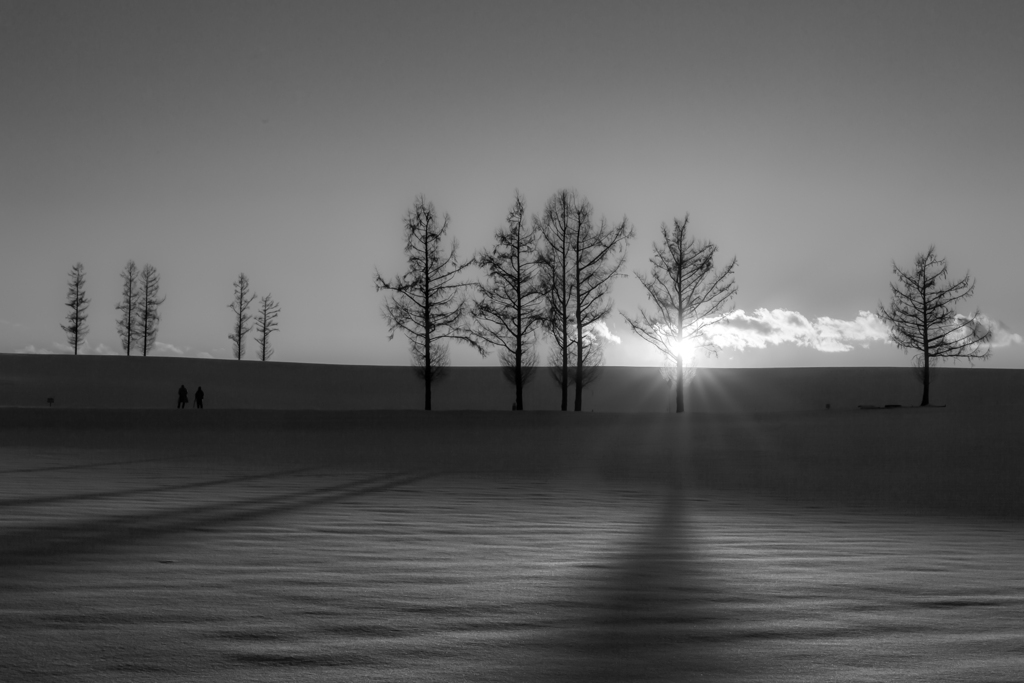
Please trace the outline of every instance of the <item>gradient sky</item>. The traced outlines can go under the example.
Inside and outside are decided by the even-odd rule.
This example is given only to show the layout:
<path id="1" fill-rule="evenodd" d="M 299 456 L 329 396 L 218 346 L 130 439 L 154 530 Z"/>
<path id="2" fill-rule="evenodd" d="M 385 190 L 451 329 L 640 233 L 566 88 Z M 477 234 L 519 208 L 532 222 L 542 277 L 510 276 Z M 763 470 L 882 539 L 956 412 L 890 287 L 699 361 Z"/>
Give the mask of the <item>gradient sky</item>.
<path id="1" fill-rule="evenodd" d="M 67 271 L 79 260 L 86 267 L 91 351 L 120 350 L 114 327 L 122 267 L 128 259 L 158 267 L 166 300 L 159 335 L 162 355 L 230 357 L 232 281 L 244 270 L 257 294 L 272 293 L 282 306 L 274 360 L 358 364 L 408 364 L 406 340 L 388 341 L 372 279 L 375 266 L 388 278 L 404 269 L 402 218 L 420 192 L 451 217 L 451 233 L 465 256 L 490 244 L 518 187 L 533 213 L 560 187 L 574 187 L 611 220 L 626 215 L 638 233 L 630 248 L 629 268 L 645 270 L 660 224 L 690 213 L 692 233 L 738 258 L 736 307 L 751 334 L 702 366 L 905 365 L 910 357 L 871 336 L 870 312 L 887 299 L 892 260 L 906 266 L 933 242 L 956 276 L 968 271 L 977 278 L 975 306 L 1000 323 L 1000 346 L 986 366 L 1024 368 L 1024 318 L 1019 265 L 1024 248 L 1024 3 L 908 2 L 616 2 L 156 2 L 0 2 L 0 351 L 61 351 Z M 658 359 L 614 313 L 607 326 L 622 341 L 607 345 L 606 362 L 613 365 L 657 365 Z M 632 312 L 644 300 L 641 284 L 631 277 L 615 283 L 615 307 Z M 496 364 L 467 348 L 452 347 L 454 364 Z"/>

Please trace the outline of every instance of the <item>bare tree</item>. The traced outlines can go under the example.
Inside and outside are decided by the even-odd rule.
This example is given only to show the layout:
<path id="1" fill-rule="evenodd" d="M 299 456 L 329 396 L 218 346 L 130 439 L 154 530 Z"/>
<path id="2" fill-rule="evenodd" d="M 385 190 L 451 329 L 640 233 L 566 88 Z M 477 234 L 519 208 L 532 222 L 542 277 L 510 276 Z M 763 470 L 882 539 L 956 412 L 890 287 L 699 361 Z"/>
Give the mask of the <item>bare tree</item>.
<path id="1" fill-rule="evenodd" d="M 245 353 L 245 337 L 252 328 L 249 322 L 252 318 L 248 311 L 251 303 L 256 297 L 255 293 L 250 293 L 248 277 L 242 272 L 234 284 L 234 297 L 229 307 L 234 314 L 233 331 L 228 336 L 233 343 L 234 354 L 237 360 L 241 360 Z"/>
<path id="2" fill-rule="evenodd" d="M 280 304 L 273 300 L 270 293 L 259 299 L 255 320 L 256 332 L 256 340 L 258 347 L 258 356 L 261 361 L 267 361 L 275 352 L 269 342 L 270 333 L 279 329 L 276 320 L 280 310 Z"/>
<path id="3" fill-rule="evenodd" d="M 577 221 L 584 210 L 589 212 L 589 203 L 580 199 L 576 191 L 564 189 L 555 193 L 547 202 L 540 218 L 534 217 L 534 229 L 542 236 L 543 242 L 540 260 L 540 284 L 545 300 L 545 315 L 544 324 L 554 343 L 551 366 L 554 377 L 560 388 L 560 409 L 566 412 L 568 401 L 568 386 L 570 381 L 569 360 L 573 342 L 572 328 L 574 323 L 572 302 L 576 285 L 573 278 L 572 241 L 578 229 Z"/>
<path id="4" fill-rule="evenodd" d="M 605 318 L 612 309 L 612 301 L 608 298 L 612 280 L 620 276 L 625 262 L 628 243 L 635 233 L 625 217 L 617 224 L 611 225 L 602 217 L 597 225 L 593 221 L 589 203 L 584 201 L 577 208 L 576 231 L 571 242 L 571 250 L 575 288 L 573 318 L 575 329 L 576 368 L 574 375 L 575 400 L 574 411 L 582 411 L 582 396 L 588 358 L 596 358 L 596 353 L 587 351 L 589 347 L 600 343 L 592 328 Z"/>
<path id="5" fill-rule="evenodd" d="M 416 198 L 413 207 L 407 214 L 404 227 L 408 270 L 387 282 L 375 271 L 375 290 L 388 292 L 382 314 L 388 325 L 389 339 L 393 339 L 395 331 L 401 331 L 409 340 L 417 373 L 425 382 L 425 410 L 431 410 L 431 389 L 433 381 L 440 378 L 448 364 L 448 341 L 466 342 L 483 354 L 484 350 L 464 321 L 470 307 L 465 292 L 469 285 L 457 278 L 473 261 L 460 262 L 457 257 L 457 242 L 453 240 L 450 252 L 443 251 L 442 241 L 449 227 L 450 218 L 446 213 L 440 226 L 434 206 L 421 195 Z"/>
<path id="6" fill-rule="evenodd" d="M 74 350 L 74 355 L 78 355 L 78 351 L 84 342 L 85 338 L 89 331 L 86 312 L 90 301 L 85 295 L 85 273 L 83 264 L 79 262 L 74 265 L 68 276 L 69 278 L 66 305 L 69 309 L 66 317 L 67 325 L 60 325 L 67 336 L 68 342 Z"/>
<path id="7" fill-rule="evenodd" d="M 735 257 L 722 269 L 716 270 L 713 264 L 717 246 L 709 242 L 697 242 L 687 235 L 689 216 L 681 222 L 675 218 L 671 234 L 664 223 L 661 227 L 661 243 L 654 243 L 654 256 L 650 257 L 651 269 L 649 276 L 636 272 L 636 276 L 644 287 L 648 298 L 654 305 L 654 311 L 650 313 L 641 308 L 637 317 L 623 316 L 634 332 L 664 355 L 673 366 L 677 413 L 684 413 L 684 364 L 691 352 L 700 349 L 717 355 L 717 348 L 706 335 L 707 328 L 719 322 L 733 309 L 726 306 L 737 291 L 734 274 L 737 263 Z"/>
<path id="8" fill-rule="evenodd" d="M 160 278 L 155 268 L 148 263 L 142 269 L 139 281 L 138 310 L 136 318 L 138 328 L 137 333 L 138 343 L 145 358 L 152 348 L 156 339 L 157 330 L 160 319 L 159 306 L 164 303 L 166 297 L 159 297 L 159 290 Z"/>
<path id="9" fill-rule="evenodd" d="M 136 316 L 139 305 L 139 271 L 133 260 L 129 260 L 125 267 L 120 274 L 122 279 L 122 291 L 120 303 L 115 307 L 122 315 L 116 321 L 117 331 L 123 348 L 128 356 L 138 340 L 138 327 Z"/>
<path id="10" fill-rule="evenodd" d="M 991 333 L 980 319 L 980 310 L 969 316 L 957 314 L 953 306 L 974 294 L 974 282 L 968 273 L 961 279 L 949 283 L 946 261 L 935 254 L 935 247 L 931 245 L 926 253 L 917 255 L 913 269 L 903 270 L 893 263 L 893 272 L 898 280 L 890 285 L 892 297 L 890 306 L 879 305 L 879 317 L 889 325 L 890 338 L 900 349 L 918 351 L 914 361 L 920 369 L 923 391 L 921 406 L 929 406 L 930 368 L 935 359 L 969 360 L 984 360 L 989 358 Z"/>
<path id="11" fill-rule="evenodd" d="M 476 257 L 476 263 L 486 271 L 488 281 L 478 285 L 479 297 L 474 303 L 471 316 L 474 321 L 474 334 L 483 345 L 498 347 L 500 360 L 506 378 L 515 385 L 515 410 L 524 410 L 523 387 L 532 378 L 536 365 L 535 334 L 543 321 L 543 298 L 537 277 L 539 233 L 528 225 L 525 218 L 525 200 L 517 190 L 513 204 L 506 218 L 506 226 L 495 233 L 495 246 L 489 251 L 481 251 Z"/>

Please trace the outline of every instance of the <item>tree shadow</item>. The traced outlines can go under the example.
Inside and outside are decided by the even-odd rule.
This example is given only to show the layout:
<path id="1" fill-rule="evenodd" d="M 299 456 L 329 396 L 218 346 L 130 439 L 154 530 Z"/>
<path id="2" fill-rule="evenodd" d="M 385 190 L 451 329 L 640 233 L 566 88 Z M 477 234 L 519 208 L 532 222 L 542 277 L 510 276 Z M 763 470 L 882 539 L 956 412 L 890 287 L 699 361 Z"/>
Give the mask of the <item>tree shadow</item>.
<path id="1" fill-rule="evenodd" d="M 710 579 L 701 572 L 686 518 L 685 494 L 678 486 L 668 486 L 657 514 L 637 540 L 609 567 L 582 586 L 572 601 L 580 618 L 564 624 L 561 637 L 545 648 L 546 656 L 533 680 L 608 683 L 623 681 L 689 680 L 710 673 L 725 675 L 733 668 L 701 635 L 711 623 L 721 618 L 716 612 L 713 602 L 715 590 Z"/>
<path id="2" fill-rule="evenodd" d="M 103 552 L 145 541 L 213 526 L 242 522 L 340 501 L 391 489 L 423 480 L 428 474 L 391 474 L 374 475 L 358 480 L 287 493 L 267 495 L 215 504 L 195 506 L 140 515 L 114 515 L 75 523 L 18 528 L 0 535 L 0 567 L 6 568 L 56 562 L 66 562 L 79 554 Z"/>
<path id="3" fill-rule="evenodd" d="M 112 491 L 105 491 L 30 498 L 23 498 L 0 500 L 0 508 L 29 506 L 107 498 L 129 497 L 137 495 L 189 490 L 213 486 L 218 486 L 291 475 L 307 472 L 319 468 L 307 467 L 266 473 L 179 484 Z"/>

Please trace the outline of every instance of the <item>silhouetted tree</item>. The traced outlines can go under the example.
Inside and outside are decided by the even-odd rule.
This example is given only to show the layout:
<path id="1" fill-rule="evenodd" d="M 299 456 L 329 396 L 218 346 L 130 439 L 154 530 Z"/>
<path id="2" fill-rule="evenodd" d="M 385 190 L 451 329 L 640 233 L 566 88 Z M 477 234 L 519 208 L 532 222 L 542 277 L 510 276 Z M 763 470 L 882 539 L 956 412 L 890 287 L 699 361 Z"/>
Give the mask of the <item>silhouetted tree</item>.
<path id="1" fill-rule="evenodd" d="M 84 341 L 89 329 L 86 323 L 88 306 L 91 300 L 85 297 L 85 273 L 83 264 L 80 262 L 75 264 L 68 275 L 69 279 L 66 304 L 70 309 L 66 316 L 67 324 L 61 326 L 67 336 L 68 342 L 74 350 L 74 355 L 78 355 L 78 351 Z"/>
<path id="2" fill-rule="evenodd" d="M 242 272 L 234 284 L 234 297 L 228 307 L 234 312 L 233 332 L 228 335 L 233 344 L 234 354 L 237 360 L 241 360 L 245 353 L 245 337 L 252 327 L 249 321 L 253 318 L 248 312 L 250 304 L 256 297 L 255 293 L 250 293 L 248 277 Z"/>
<path id="3" fill-rule="evenodd" d="M 280 310 L 279 303 L 273 300 L 269 293 L 263 297 L 259 301 L 255 319 L 256 333 L 256 341 L 259 349 L 258 356 L 261 361 L 267 361 L 275 352 L 269 342 L 270 333 L 279 329 L 276 320 Z"/>
<path id="4" fill-rule="evenodd" d="M 561 386 L 563 382 L 563 374 L 567 378 L 566 383 L 583 388 L 587 387 L 600 376 L 604 363 L 603 345 L 600 338 L 591 330 L 587 330 L 584 335 L 586 342 L 583 347 L 583 365 L 581 370 L 575 363 L 567 368 L 563 368 L 559 363 L 561 359 L 561 352 L 557 347 L 553 347 L 549 360 L 551 373 L 557 385 Z M 576 359 L 576 339 L 571 337 L 569 341 L 569 357 Z"/>
<path id="5" fill-rule="evenodd" d="M 673 364 L 677 414 L 684 412 L 683 384 L 686 347 L 716 354 L 717 349 L 705 333 L 708 327 L 721 321 L 732 309 L 725 306 L 737 291 L 734 276 L 736 261 L 735 257 L 722 269 L 716 270 L 713 264 L 717 246 L 709 242 L 697 242 L 687 235 L 688 219 L 687 215 L 682 222 L 675 218 L 671 234 L 664 223 L 661 227 L 661 243 L 655 243 L 649 276 L 636 272 L 636 276 L 646 290 L 648 299 L 654 304 L 655 310 L 649 313 L 641 307 L 638 317 L 623 316 L 634 332 L 664 355 Z"/>
<path id="6" fill-rule="evenodd" d="M 572 300 L 575 293 L 571 245 L 578 228 L 577 222 L 583 211 L 589 211 L 589 203 L 580 199 L 576 191 L 564 189 L 555 193 L 547 202 L 540 218 L 534 218 L 534 229 L 542 236 L 543 246 L 541 251 L 539 279 L 545 302 L 544 326 L 552 338 L 554 344 L 551 361 L 552 373 L 560 388 L 560 409 L 566 412 L 568 403 L 569 357 L 573 342 L 572 328 L 574 323 Z"/>
<path id="7" fill-rule="evenodd" d="M 470 305 L 464 293 L 469 285 L 456 279 L 473 261 L 460 262 L 457 257 L 457 242 L 453 240 L 451 250 L 445 253 L 441 243 L 449 227 L 450 217 L 446 214 L 439 226 L 434 206 L 421 195 L 415 199 L 414 206 L 407 214 L 404 225 L 408 271 L 387 282 L 375 270 L 375 290 L 388 292 L 382 314 L 388 325 L 389 339 L 393 339 L 395 332 L 400 331 L 407 336 L 418 375 L 425 381 L 425 410 L 431 410 L 431 387 L 434 380 L 440 378 L 448 364 L 448 340 L 468 343 L 483 354 L 484 350 L 464 321 Z"/>
<path id="8" fill-rule="evenodd" d="M 543 298 L 537 276 L 539 234 L 525 223 L 525 198 L 517 191 L 512 205 L 506 218 L 506 226 L 495 233 L 495 246 L 489 251 L 480 251 L 476 257 L 477 264 L 487 272 L 487 282 L 478 285 L 479 297 L 474 303 L 471 316 L 474 321 L 474 333 L 483 345 L 500 347 L 499 356 L 505 376 L 515 387 L 515 410 L 524 410 L 523 387 L 532 377 L 536 366 L 535 333 L 543 321 Z"/>
<path id="9" fill-rule="evenodd" d="M 600 343 L 593 331 L 594 326 L 605 318 L 612 309 L 612 301 L 608 298 L 612 280 L 620 276 L 625 262 L 628 243 L 635 233 L 625 217 L 617 224 L 611 225 L 602 217 L 599 223 L 594 223 L 589 203 L 585 201 L 577 206 L 576 230 L 570 243 L 573 269 L 572 276 L 575 286 L 572 315 L 575 331 L 576 368 L 574 374 L 575 398 L 574 411 L 582 411 L 582 394 L 587 374 L 588 359 L 597 359 L 599 348 L 591 352 L 587 349 Z M 592 362 L 591 367 L 599 364 Z"/>
<path id="10" fill-rule="evenodd" d="M 138 327 L 137 338 L 144 357 L 148 355 L 156 339 L 157 330 L 160 319 L 159 306 L 164 303 L 166 297 L 159 297 L 159 290 L 160 278 L 155 268 L 148 263 L 142 269 L 139 281 L 138 310 L 136 318 Z"/>
<path id="11" fill-rule="evenodd" d="M 893 272 L 898 280 L 890 284 L 892 297 L 890 306 L 879 305 L 879 317 L 889 325 L 890 338 L 900 349 L 918 351 L 915 362 L 920 368 L 923 391 L 921 406 L 929 406 L 930 368 L 934 359 L 973 360 L 986 360 L 992 352 L 987 343 L 991 338 L 991 332 L 980 319 L 980 310 L 969 316 L 956 314 L 954 304 L 973 295 L 974 283 L 969 274 L 953 282 L 949 282 L 946 261 L 936 256 L 934 246 L 930 246 L 926 253 L 917 255 L 913 269 L 903 270 L 893 262 Z"/>
<path id="12" fill-rule="evenodd" d="M 139 306 L 139 271 L 133 260 L 129 260 L 125 267 L 120 274 L 122 278 L 122 291 L 120 303 L 115 307 L 122 315 L 116 321 L 117 331 L 123 348 L 128 356 L 138 340 L 138 326 L 136 317 Z"/>

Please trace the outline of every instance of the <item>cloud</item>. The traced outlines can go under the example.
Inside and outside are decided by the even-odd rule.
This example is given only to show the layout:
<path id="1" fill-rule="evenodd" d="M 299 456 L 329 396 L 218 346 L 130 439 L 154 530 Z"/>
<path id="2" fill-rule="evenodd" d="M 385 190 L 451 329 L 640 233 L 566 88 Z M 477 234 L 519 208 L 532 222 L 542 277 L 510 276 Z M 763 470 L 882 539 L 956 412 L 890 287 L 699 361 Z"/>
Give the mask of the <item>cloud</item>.
<path id="1" fill-rule="evenodd" d="M 1000 321 L 979 313 L 975 318 L 975 332 L 981 336 L 991 331 L 991 338 L 987 345 L 991 348 L 1001 348 L 1016 344 L 1020 344 L 1024 343 L 1024 339 L 1020 334 L 1014 333 L 1010 330 Z M 957 320 L 965 320 L 969 317 L 957 314 Z"/>
<path id="2" fill-rule="evenodd" d="M 722 349 L 734 349 L 742 351 L 748 348 L 764 349 L 769 345 L 790 343 L 828 353 L 839 353 L 851 351 L 855 344 L 866 348 L 872 342 L 890 343 L 888 327 L 874 312 L 862 311 L 851 321 L 824 316 L 811 320 L 799 312 L 780 309 L 759 308 L 750 314 L 738 309 L 730 314 L 720 323 L 708 327 L 706 331 L 709 340 Z M 989 345 L 992 349 L 1024 343 L 1022 336 L 1009 330 L 1002 322 L 979 313 L 976 319 L 979 334 L 991 331 L 992 337 Z M 958 320 L 966 320 L 967 316 L 957 315 Z"/>
<path id="3" fill-rule="evenodd" d="M 194 356 L 198 358 L 209 359 L 214 359 L 214 356 L 212 355 L 208 352 L 202 351 L 204 352 L 197 352 Z"/>
<path id="4" fill-rule="evenodd" d="M 184 355 L 184 351 L 171 344 L 157 341 L 154 341 L 154 352 L 156 353 L 180 355 Z"/>
<path id="5" fill-rule="evenodd" d="M 119 355 L 116 351 L 110 348 L 103 343 L 99 343 L 92 352 L 97 355 Z"/>
<path id="6" fill-rule="evenodd" d="M 730 348 L 742 351 L 748 348 L 764 349 L 769 344 L 776 345 L 787 343 L 810 347 L 823 352 L 847 352 L 854 348 L 852 343 L 868 344 L 873 341 L 887 341 L 888 331 L 884 323 L 872 312 L 860 311 L 854 320 L 844 320 L 821 316 L 812 322 L 800 312 L 778 309 L 758 308 L 751 315 L 740 309 L 731 313 L 720 323 L 710 326 L 707 331 L 708 339 L 721 348 Z"/>
<path id="7" fill-rule="evenodd" d="M 587 327 L 586 332 L 600 339 L 617 344 L 621 344 L 621 338 L 611 332 L 607 325 L 604 321 L 597 321 Z"/>
<path id="8" fill-rule="evenodd" d="M 50 355 L 55 353 L 45 348 L 37 348 L 33 345 L 28 345 L 28 346 L 15 350 L 14 353 L 19 354 L 27 354 Z"/>

